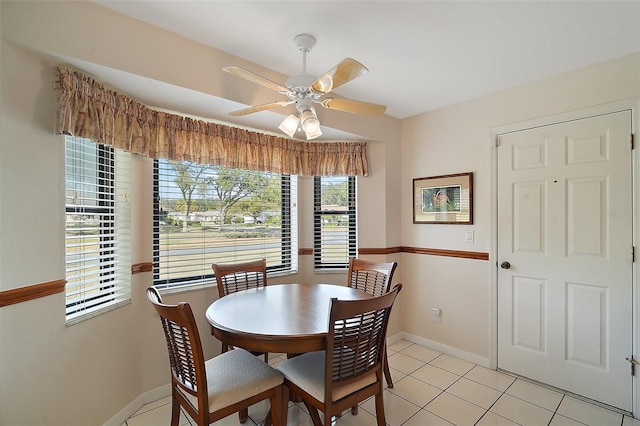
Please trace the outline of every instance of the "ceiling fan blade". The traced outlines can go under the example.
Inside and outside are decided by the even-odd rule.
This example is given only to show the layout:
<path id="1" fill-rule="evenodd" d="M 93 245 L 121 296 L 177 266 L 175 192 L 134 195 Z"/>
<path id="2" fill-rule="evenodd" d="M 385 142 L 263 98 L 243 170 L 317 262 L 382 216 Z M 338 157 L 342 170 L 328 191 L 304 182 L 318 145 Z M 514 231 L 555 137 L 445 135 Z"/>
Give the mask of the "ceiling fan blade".
<path id="1" fill-rule="evenodd" d="M 346 58 L 333 68 L 321 76 L 311 84 L 310 88 L 315 93 L 323 95 L 369 71 L 363 64 L 351 58 Z"/>
<path id="2" fill-rule="evenodd" d="M 382 105 L 340 98 L 339 99 L 329 98 L 321 100 L 321 105 L 326 108 L 363 115 L 374 116 L 378 116 L 384 113 L 386 106 Z"/>
<path id="3" fill-rule="evenodd" d="M 242 116 L 261 111 L 278 107 L 283 107 L 291 104 L 295 102 L 290 100 L 283 100 L 281 101 L 276 101 L 264 104 L 254 106 L 234 111 L 230 112 L 229 111 L 229 115 L 236 116 Z"/>
<path id="4" fill-rule="evenodd" d="M 239 67 L 226 67 L 222 69 L 229 73 L 240 77 L 252 82 L 284 94 L 288 93 L 288 88 L 280 84 Z"/>

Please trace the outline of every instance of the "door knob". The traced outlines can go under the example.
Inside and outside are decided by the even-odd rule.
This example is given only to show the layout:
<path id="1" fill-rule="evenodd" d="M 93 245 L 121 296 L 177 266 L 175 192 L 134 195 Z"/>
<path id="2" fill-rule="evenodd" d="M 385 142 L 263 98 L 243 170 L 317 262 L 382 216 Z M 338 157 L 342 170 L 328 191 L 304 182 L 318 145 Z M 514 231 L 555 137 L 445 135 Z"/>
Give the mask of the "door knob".
<path id="1" fill-rule="evenodd" d="M 504 269 L 510 269 L 510 265 L 511 266 L 509 262 L 507 261 L 503 261 L 500 265 L 501 268 Z"/>

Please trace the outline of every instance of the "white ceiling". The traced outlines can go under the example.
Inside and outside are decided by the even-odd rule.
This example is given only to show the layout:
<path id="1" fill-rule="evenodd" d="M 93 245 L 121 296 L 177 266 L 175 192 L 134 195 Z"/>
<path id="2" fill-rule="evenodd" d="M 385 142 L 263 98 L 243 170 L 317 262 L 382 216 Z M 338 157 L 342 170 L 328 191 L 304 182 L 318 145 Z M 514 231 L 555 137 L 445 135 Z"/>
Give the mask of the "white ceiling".
<path id="1" fill-rule="evenodd" d="M 286 75 L 299 74 L 302 67 L 302 56 L 293 43 L 294 36 L 304 33 L 314 36 L 318 42 L 307 56 L 307 73 L 318 77 L 346 57 L 352 57 L 368 67 L 369 72 L 337 89 L 335 93 L 348 98 L 387 105 L 386 114 L 401 119 L 581 67 L 640 51 L 640 0 L 628 1 L 202 1 L 171 0 L 159 1 L 134 1 L 92 0 L 101 5 L 208 45 Z M 246 106 L 220 102 L 220 114 Z M 271 112 L 261 112 L 247 117 L 242 123 L 247 126 Z M 179 98 L 200 102 L 197 92 Z M 132 90 L 143 91 L 145 84 L 134 84 Z M 192 105 L 190 113 L 198 116 L 198 108 Z M 254 84 L 238 78 L 238 85 Z M 283 115 L 272 114 L 281 122 Z"/>

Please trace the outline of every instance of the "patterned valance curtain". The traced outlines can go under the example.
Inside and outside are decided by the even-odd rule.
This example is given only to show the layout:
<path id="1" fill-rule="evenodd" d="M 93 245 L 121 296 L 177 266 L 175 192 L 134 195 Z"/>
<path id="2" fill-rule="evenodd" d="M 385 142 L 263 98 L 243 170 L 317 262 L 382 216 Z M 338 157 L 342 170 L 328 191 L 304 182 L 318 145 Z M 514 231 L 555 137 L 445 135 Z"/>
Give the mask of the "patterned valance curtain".
<path id="1" fill-rule="evenodd" d="M 76 70 L 66 67 L 56 67 L 54 83 L 57 105 L 57 134 L 67 134 L 91 139 L 95 142 L 111 146 L 148 157 L 185 161 L 244 169 L 305 176 L 368 176 L 367 142 L 306 142 L 289 139 L 154 110 L 122 94 L 107 88 L 100 82 Z"/>

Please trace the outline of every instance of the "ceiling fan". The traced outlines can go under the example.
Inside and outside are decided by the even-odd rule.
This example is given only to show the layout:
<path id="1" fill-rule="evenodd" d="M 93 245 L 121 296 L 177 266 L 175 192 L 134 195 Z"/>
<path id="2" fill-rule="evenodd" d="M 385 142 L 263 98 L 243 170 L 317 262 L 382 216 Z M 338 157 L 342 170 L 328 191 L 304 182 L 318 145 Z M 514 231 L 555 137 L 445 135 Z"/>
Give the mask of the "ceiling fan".
<path id="1" fill-rule="evenodd" d="M 327 96 L 331 91 L 369 71 L 359 62 L 351 58 L 346 58 L 320 77 L 316 78 L 306 73 L 306 55 L 316 43 L 315 37 L 305 34 L 294 37 L 294 43 L 303 54 L 302 73 L 288 78 L 284 86 L 280 84 L 239 67 L 226 67 L 222 70 L 273 90 L 288 97 L 284 100 L 279 100 L 230 112 L 234 116 L 241 116 L 261 111 L 295 104 L 297 112 L 288 116 L 278 127 L 291 138 L 300 128 L 305 134 L 308 141 L 322 135 L 319 121 L 313 104 L 318 104 L 325 108 L 363 115 L 376 116 L 384 113 L 386 106 L 347 99 Z"/>

